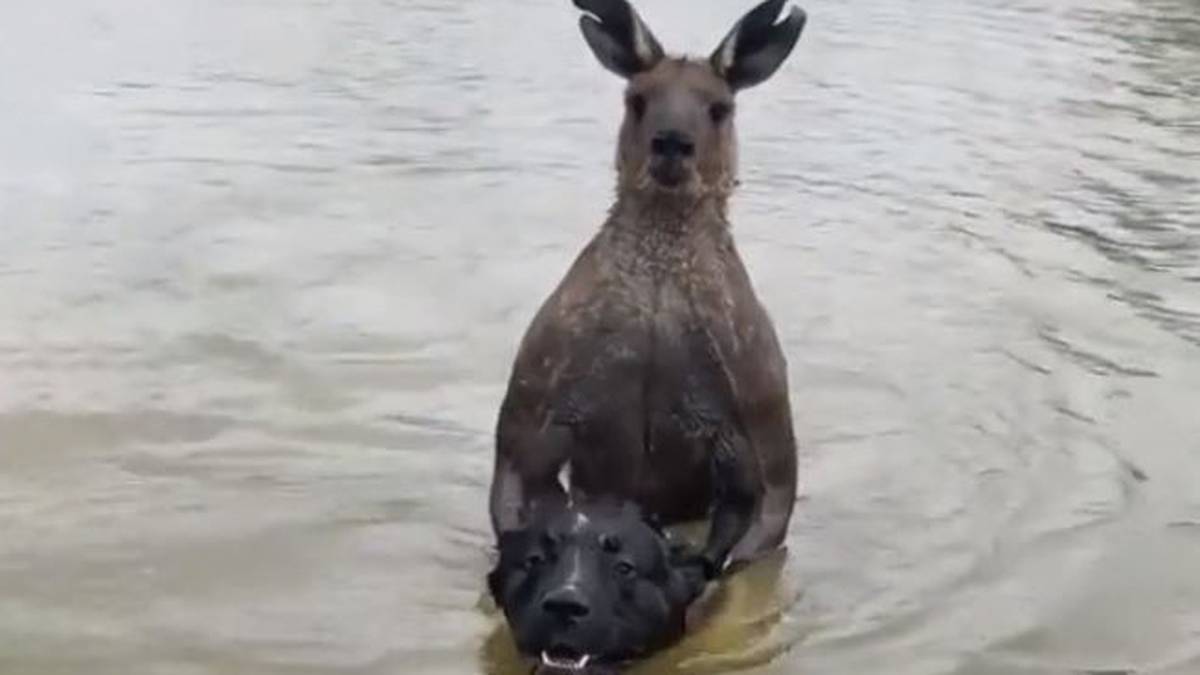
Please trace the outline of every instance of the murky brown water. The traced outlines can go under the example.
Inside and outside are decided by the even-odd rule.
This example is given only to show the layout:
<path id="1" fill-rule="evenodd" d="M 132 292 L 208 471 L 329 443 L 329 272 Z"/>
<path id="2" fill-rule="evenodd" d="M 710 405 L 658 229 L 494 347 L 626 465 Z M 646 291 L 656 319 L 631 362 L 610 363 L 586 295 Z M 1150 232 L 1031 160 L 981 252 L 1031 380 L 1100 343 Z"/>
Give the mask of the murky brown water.
<path id="1" fill-rule="evenodd" d="M 600 221 L 611 192 L 610 160 L 621 86 L 591 61 L 567 0 L 488 1 L 18 0 L 0 5 L 0 674 L 519 673 L 481 593 L 490 547 L 485 501 L 495 412 L 516 342 L 535 308 Z M 789 354 L 804 474 L 787 560 L 769 561 L 725 585 L 691 638 L 643 672 L 971 674 L 1118 672 L 1200 674 L 1200 6 L 1193 0 L 929 1 L 805 0 L 811 19 L 799 49 L 779 76 L 741 101 L 743 184 L 734 212 L 739 243 Z M 706 52 L 749 3 L 646 0 L 644 14 L 668 46 Z"/>

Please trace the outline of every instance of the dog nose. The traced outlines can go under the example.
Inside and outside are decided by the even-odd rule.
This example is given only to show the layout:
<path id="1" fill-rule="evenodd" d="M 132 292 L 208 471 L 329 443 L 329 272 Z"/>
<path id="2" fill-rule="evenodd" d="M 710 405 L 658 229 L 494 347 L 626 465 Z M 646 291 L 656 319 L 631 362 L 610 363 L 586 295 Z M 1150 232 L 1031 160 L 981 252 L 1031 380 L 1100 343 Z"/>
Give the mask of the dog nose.
<path id="1" fill-rule="evenodd" d="M 688 158 L 694 154 L 695 146 L 691 137 L 684 133 L 676 130 L 666 130 L 656 134 L 651 141 L 651 150 L 653 154 L 664 157 L 673 158 Z"/>
<path id="2" fill-rule="evenodd" d="M 573 586 L 566 586 L 550 591 L 543 597 L 542 606 L 544 612 L 562 619 L 576 619 L 584 617 L 591 611 L 586 598 Z"/>

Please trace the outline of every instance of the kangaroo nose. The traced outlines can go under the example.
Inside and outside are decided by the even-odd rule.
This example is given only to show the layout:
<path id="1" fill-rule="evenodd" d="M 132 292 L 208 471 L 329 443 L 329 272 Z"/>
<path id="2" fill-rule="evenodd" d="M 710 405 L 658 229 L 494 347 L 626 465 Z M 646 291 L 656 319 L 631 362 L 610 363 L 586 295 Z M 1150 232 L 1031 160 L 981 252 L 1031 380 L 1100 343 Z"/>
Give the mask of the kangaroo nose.
<path id="1" fill-rule="evenodd" d="M 693 156 L 695 147 L 694 143 L 688 135 L 675 130 L 669 130 L 657 133 L 651 141 L 651 151 L 656 155 L 673 158 L 687 158 Z"/>
<path id="2" fill-rule="evenodd" d="M 543 597 L 542 604 L 543 611 L 560 619 L 576 619 L 584 617 L 590 612 L 590 608 L 585 597 L 573 586 L 564 586 L 564 587 L 550 591 Z"/>

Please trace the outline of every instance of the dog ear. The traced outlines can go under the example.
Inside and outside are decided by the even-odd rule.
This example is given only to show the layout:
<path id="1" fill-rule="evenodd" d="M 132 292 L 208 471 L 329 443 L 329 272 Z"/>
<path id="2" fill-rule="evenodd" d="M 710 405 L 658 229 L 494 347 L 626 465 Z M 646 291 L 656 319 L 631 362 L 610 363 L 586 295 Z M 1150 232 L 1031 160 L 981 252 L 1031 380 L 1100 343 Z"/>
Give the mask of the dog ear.
<path id="1" fill-rule="evenodd" d="M 701 558 L 689 545 L 675 542 L 670 544 L 668 561 L 669 571 L 669 591 L 672 597 L 679 603 L 685 606 L 691 603 L 702 594 L 709 580 L 705 567 L 701 562 Z"/>
<path id="2" fill-rule="evenodd" d="M 492 570 L 488 573 L 486 578 L 489 591 L 496 602 L 500 603 L 505 578 L 512 570 L 513 560 L 519 560 L 530 534 L 527 528 L 500 531 L 495 548 L 496 562 Z"/>
<path id="3" fill-rule="evenodd" d="M 657 513 L 643 511 L 641 515 L 643 522 L 659 535 L 664 535 L 664 530 L 661 518 Z"/>
<path id="4" fill-rule="evenodd" d="M 523 528 L 501 531 L 498 536 L 495 548 L 501 563 L 515 554 L 519 553 L 519 549 L 524 548 L 525 543 L 530 535 L 527 526 Z"/>
<path id="5" fill-rule="evenodd" d="M 502 578 L 504 573 L 501 567 L 497 566 L 487 574 L 486 579 L 489 592 L 495 603 L 499 606 L 501 603 Z"/>

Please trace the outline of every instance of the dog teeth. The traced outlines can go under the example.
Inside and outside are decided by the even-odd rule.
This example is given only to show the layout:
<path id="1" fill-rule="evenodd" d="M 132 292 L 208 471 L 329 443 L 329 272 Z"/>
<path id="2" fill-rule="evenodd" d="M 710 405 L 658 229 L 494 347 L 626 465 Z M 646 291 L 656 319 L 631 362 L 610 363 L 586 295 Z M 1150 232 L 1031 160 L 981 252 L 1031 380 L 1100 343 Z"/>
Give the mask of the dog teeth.
<path id="1" fill-rule="evenodd" d="M 591 655 L 585 654 L 575 660 L 555 658 L 546 651 L 542 651 L 541 658 L 543 664 L 554 668 L 570 670 L 583 670 L 591 660 Z"/>

